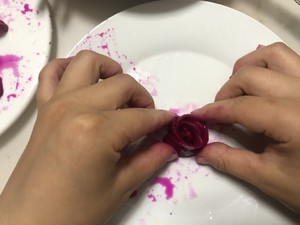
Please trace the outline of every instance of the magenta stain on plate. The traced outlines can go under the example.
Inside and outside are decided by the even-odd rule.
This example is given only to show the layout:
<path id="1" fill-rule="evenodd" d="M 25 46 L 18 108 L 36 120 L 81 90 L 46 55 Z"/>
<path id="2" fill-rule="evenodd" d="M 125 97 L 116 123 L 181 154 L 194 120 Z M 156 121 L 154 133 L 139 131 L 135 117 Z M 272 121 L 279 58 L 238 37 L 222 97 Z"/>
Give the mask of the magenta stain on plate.
<path id="1" fill-rule="evenodd" d="M 135 77 L 136 75 L 138 77 L 137 81 L 147 89 L 149 93 L 153 96 L 158 96 L 158 91 L 156 87 L 156 86 L 159 81 L 158 77 L 154 75 L 145 72 L 144 74 L 142 71 L 137 70 L 137 68 L 135 67 L 133 67 L 133 71 L 135 72 Z"/>
<path id="2" fill-rule="evenodd" d="M 194 110 L 198 108 L 199 107 L 195 104 L 193 103 L 189 103 L 185 105 L 177 108 L 170 108 L 169 111 L 173 112 L 179 115 L 186 114 L 184 113 L 189 113 Z"/>
<path id="3" fill-rule="evenodd" d="M 116 46 L 116 43 L 114 41 L 114 28 L 108 28 L 106 31 L 98 33 L 97 36 L 100 37 L 100 45 L 97 46 L 97 48 L 103 49 L 101 50 L 105 53 L 102 53 L 110 57 L 112 57 L 111 49 L 110 44 L 110 43 Z"/>
<path id="4" fill-rule="evenodd" d="M 156 196 L 155 196 L 152 194 L 147 194 L 147 196 L 150 200 L 151 199 L 152 202 L 156 202 L 157 201 Z"/>
<path id="5" fill-rule="evenodd" d="M 33 9 L 30 8 L 29 4 L 24 4 L 24 9 L 20 12 L 24 15 L 27 14 L 29 12 L 33 12 Z"/>
<path id="6" fill-rule="evenodd" d="M 0 3 L 1 1 L 1 5 L 8 5 L 9 4 L 9 0 L 1 0 Z"/>
<path id="7" fill-rule="evenodd" d="M 175 185 L 171 182 L 171 178 L 163 177 L 159 177 L 155 178 L 152 182 L 151 185 L 154 185 L 159 184 L 165 188 L 166 201 L 167 200 L 168 200 L 172 198 L 174 193 L 174 189 Z"/>
<path id="8" fill-rule="evenodd" d="M 2 91 L 2 95 L 0 95 L 0 97 L 2 96 L 5 90 L 5 88 L 3 84 L 3 71 L 7 69 L 11 69 L 13 71 L 13 75 L 17 78 L 21 77 L 20 76 L 19 67 L 19 63 L 22 59 L 23 58 L 16 55 L 12 55 L 8 54 L 9 55 L 0 55 L 0 73 L 1 81 L 0 79 L 1 84 L 0 84 Z M 18 81 L 16 84 L 16 88 L 18 88 Z"/>
<path id="9" fill-rule="evenodd" d="M 16 98 L 18 96 L 15 94 L 9 94 L 7 97 L 7 101 L 10 102 L 11 98 Z"/>
<path id="10" fill-rule="evenodd" d="M 158 96 L 158 92 L 156 88 L 156 83 L 157 85 L 158 80 L 157 76 L 151 74 L 143 69 L 137 67 L 137 64 L 128 56 L 124 53 L 118 50 L 118 44 L 116 40 L 116 34 L 114 28 L 107 28 L 107 29 L 96 34 L 94 37 L 100 39 L 95 48 L 99 49 L 100 53 L 112 58 L 115 60 L 124 68 L 128 67 L 132 69 L 132 76 L 142 85 L 147 89 L 152 96 Z M 83 44 L 86 46 L 88 43 L 87 37 Z M 93 49 L 92 45 L 89 44 L 88 48 Z"/>
<path id="11" fill-rule="evenodd" d="M 191 183 L 189 183 L 189 197 L 190 199 L 194 199 L 198 197 L 198 196 Z"/>
<path id="12" fill-rule="evenodd" d="M 132 72 L 131 74 L 133 78 L 134 78 L 142 85 L 147 89 L 152 96 L 158 96 L 158 91 L 156 88 L 158 81 L 158 77 L 152 74 L 137 66 L 137 64 L 128 56 L 124 53 L 119 50 L 118 47 L 115 30 L 113 27 L 110 27 L 105 30 L 92 35 L 87 35 L 82 43 L 81 47 L 78 49 L 86 49 L 96 50 L 100 53 L 107 56 L 112 58 L 118 62 L 122 67 L 127 69 L 131 68 Z M 94 48 L 95 44 L 97 49 Z"/>

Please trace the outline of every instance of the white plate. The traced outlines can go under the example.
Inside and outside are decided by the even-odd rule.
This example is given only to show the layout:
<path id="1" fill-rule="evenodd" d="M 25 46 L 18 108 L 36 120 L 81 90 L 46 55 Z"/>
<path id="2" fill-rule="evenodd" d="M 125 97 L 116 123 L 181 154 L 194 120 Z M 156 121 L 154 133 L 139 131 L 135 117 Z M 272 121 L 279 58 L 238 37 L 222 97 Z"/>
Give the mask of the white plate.
<path id="1" fill-rule="evenodd" d="M 275 34 L 256 21 L 241 13 L 221 5 L 200 1 L 192 1 L 173 0 L 148 3 L 119 13 L 98 26 L 85 36 L 72 51 L 71 56 L 83 49 L 90 49 L 111 57 L 121 64 L 125 72 L 130 74 L 149 90 L 155 100 L 157 108 L 169 109 L 175 111 L 179 114 L 187 113 L 200 106 L 213 101 L 215 94 L 229 77 L 234 63 L 238 58 L 255 49 L 260 44 L 269 44 L 280 40 Z M 129 200 L 107 224 L 114 225 L 164 225 L 168 224 L 179 225 L 214 224 L 294 224 L 293 220 L 288 217 L 285 210 L 255 190 L 233 178 L 217 172 L 207 166 L 199 166 L 191 159 L 184 158 L 170 164 L 155 178 L 156 184 L 149 183 L 138 191 L 137 196 Z M 236 141 L 231 137 L 230 130 L 214 131 L 210 129 L 210 141 L 220 140 L 235 146 L 248 144 L 240 140 Z"/>
<path id="2" fill-rule="evenodd" d="M 0 19 L 10 26 L 7 34 L 0 38 L 0 63 L 2 70 L 0 70 L 0 75 L 2 78 L 4 89 L 4 93 L 0 100 L 0 135 L 15 121 L 24 110 L 29 103 L 35 93 L 39 72 L 47 61 L 50 53 L 51 39 L 52 30 L 49 12 L 47 7 L 40 9 L 41 4 L 41 0 L 0 0 Z M 8 63 L 9 59 L 12 63 Z"/>

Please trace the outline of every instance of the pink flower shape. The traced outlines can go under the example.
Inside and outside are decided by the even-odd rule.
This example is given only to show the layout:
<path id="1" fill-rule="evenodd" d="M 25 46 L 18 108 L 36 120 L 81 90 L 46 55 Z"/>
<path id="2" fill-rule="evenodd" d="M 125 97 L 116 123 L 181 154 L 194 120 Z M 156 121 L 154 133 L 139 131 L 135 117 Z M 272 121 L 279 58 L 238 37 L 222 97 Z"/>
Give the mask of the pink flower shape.
<path id="1" fill-rule="evenodd" d="M 170 125 L 168 129 L 168 133 L 166 135 L 163 139 L 164 142 L 174 147 L 178 153 L 179 157 L 188 157 L 196 155 L 197 152 L 207 145 L 208 139 L 208 130 L 206 126 L 196 117 L 190 114 L 186 114 L 184 115 L 175 117 L 175 118 Z"/>
<path id="2" fill-rule="evenodd" d="M 1 20 L 0 21 L 0 37 L 7 33 L 8 31 L 8 25 L 6 24 Z"/>

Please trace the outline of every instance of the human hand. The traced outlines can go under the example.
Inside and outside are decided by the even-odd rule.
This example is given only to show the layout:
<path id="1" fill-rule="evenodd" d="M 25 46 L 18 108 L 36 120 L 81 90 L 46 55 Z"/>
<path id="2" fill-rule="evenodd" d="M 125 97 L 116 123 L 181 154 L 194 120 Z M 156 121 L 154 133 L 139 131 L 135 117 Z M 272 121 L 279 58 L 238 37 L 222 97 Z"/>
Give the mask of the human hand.
<path id="1" fill-rule="evenodd" d="M 239 124 L 255 132 L 261 133 L 271 138 L 273 141 L 265 146 L 264 152 L 260 154 L 231 147 L 222 143 L 213 143 L 208 145 L 196 156 L 199 164 L 209 164 L 219 170 L 226 172 L 250 183 L 296 212 L 300 213 L 300 100 L 300 56 L 294 52 L 282 43 L 276 43 L 269 46 L 261 47 L 238 60 L 235 64 L 233 71 L 233 75 L 217 94 L 214 103 L 209 104 L 200 109 L 195 110 L 192 114 L 206 121 L 230 124 Z"/>
<path id="2" fill-rule="evenodd" d="M 168 145 L 161 143 L 156 143 L 144 149 L 129 155 L 124 156 L 124 147 L 143 136 L 155 131 L 170 123 L 174 117 L 173 113 L 153 109 L 154 105 L 153 100 L 148 92 L 132 78 L 128 75 L 123 74 L 120 65 L 108 58 L 89 51 L 83 51 L 73 58 L 55 60 L 49 63 L 41 72 L 37 94 L 38 116 L 29 143 L 6 186 L 0 198 L 0 216 L 6 225 L 14 224 L 47 225 L 84 225 L 103 224 L 122 203 L 127 200 L 136 188 L 176 156 L 174 149 Z M 125 104 L 134 108 L 124 108 Z M 105 79 L 98 83 L 99 78 Z"/>

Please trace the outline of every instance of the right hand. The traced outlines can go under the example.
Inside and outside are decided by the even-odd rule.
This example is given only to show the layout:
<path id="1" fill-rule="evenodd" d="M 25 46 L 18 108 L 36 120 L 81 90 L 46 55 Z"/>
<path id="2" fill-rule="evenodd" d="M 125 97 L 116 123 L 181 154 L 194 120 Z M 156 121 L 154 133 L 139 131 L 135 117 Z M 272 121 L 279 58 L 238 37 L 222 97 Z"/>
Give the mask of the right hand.
<path id="1" fill-rule="evenodd" d="M 231 147 L 222 143 L 213 143 L 206 146 L 197 156 L 197 162 L 201 164 L 209 164 L 217 169 L 235 176 L 250 183 L 296 212 L 300 214 L 300 56 L 281 43 L 276 43 L 269 46 L 260 48 L 238 60 L 234 67 L 232 78 L 221 88 L 216 97 L 215 102 L 196 110 L 192 114 L 203 120 L 229 124 L 239 124 L 255 132 L 261 133 L 273 139 L 273 141 L 265 146 L 264 152 L 260 154 Z"/>

